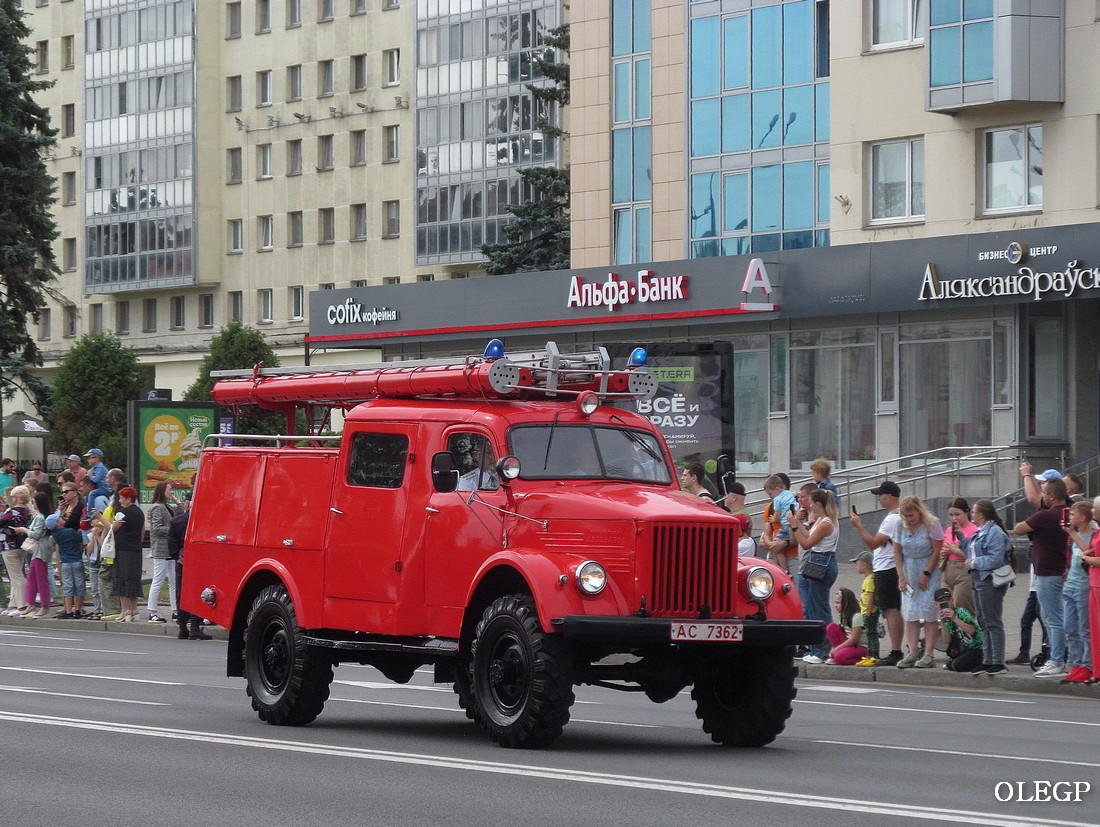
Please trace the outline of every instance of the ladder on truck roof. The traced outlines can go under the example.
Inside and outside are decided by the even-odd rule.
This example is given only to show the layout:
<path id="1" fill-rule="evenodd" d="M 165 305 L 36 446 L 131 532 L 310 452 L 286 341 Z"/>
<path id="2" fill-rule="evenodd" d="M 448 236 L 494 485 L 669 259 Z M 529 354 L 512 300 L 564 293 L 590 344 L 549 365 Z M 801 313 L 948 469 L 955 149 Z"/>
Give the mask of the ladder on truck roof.
<path id="1" fill-rule="evenodd" d="M 548 342 L 544 350 L 506 355 L 500 340 L 491 340 L 483 355 L 436 359 L 320 367 L 265 368 L 258 364 L 252 370 L 212 371 L 210 376 L 218 380 L 211 394 L 220 405 L 235 409 L 246 404 L 287 413 L 290 426 L 298 409 L 317 407 L 349 409 L 369 399 L 431 397 L 474 399 L 501 399 L 548 398 L 592 392 L 602 399 L 620 398 L 649 399 L 657 392 L 657 380 L 645 364 L 645 349 L 636 348 L 624 370 L 613 370 L 605 347 L 589 352 L 561 354 L 554 342 Z"/>

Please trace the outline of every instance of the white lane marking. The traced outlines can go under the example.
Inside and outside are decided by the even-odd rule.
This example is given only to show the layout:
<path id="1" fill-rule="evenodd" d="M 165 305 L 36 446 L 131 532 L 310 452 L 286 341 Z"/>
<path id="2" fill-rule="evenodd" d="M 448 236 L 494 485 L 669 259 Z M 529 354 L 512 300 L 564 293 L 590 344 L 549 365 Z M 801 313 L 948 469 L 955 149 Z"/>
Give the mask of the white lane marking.
<path id="1" fill-rule="evenodd" d="M 80 638 L 46 636 L 36 632 L 19 630 L 20 631 L 0 631 L 0 635 L 19 637 L 27 637 L 38 640 L 50 640 L 66 642 L 79 642 Z"/>
<path id="2" fill-rule="evenodd" d="M 835 702 L 800 700 L 795 699 L 795 703 L 813 705 L 840 706 L 856 709 L 862 712 L 869 709 L 899 712 L 920 713 L 941 716 L 948 715 L 987 718 L 992 718 L 1001 721 L 1005 720 L 1004 714 L 952 711 L 937 709 L 921 709 L 901 707 L 878 706 L 863 704 L 853 708 L 850 704 Z M 1081 726 L 1100 727 L 1100 722 L 1074 721 L 1012 715 L 1011 720 L 1049 724 L 1063 724 L 1076 727 Z"/>
<path id="3" fill-rule="evenodd" d="M 75 651 L 91 653 L 98 653 L 117 654 L 141 656 L 147 656 L 148 653 L 118 650 L 110 650 L 76 647 L 41 646 L 30 644 L 19 644 L 0 642 L 0 646 L 4 646 L 18 648 L 24 648 L 47 649 L 65 651 Z"/>
<path id="4" fill-rule="evenodd" d="M 887 745 L 817 739 L 812 742 L 822 744 L 910 752 L 929 753 L 938 755 L 947 754 L 960 757 L 970 757 L 986 759 L 998 759 L 1010 761 L 1019 761 L 1031 763 L 1044 763 L 1086 767 L 1100 768 L 1100 763 L 1073 760 L 1046 758 L 1030 755 L 1012 756 L 993 753 L 980 753 L 955 750 L 946 750 L 942 748 L 928 748 L 910 747 L 898 745 Z"/>
<path id="5" fill-rule="evenodd" d="M 0 686 L 0 691 L 35 694 L 37 695 L 54 696 L 75 699 L 83 699 L 101 701 L 142 705 L 167 706 L 171 704 L 136 700 L 131 700 L 94 696 L 80 695 L 64 692 L 53 692 L 30 687 L 22 687 Z"/>
<path id="6" fill-rule="evenodd" d="M 328 700 L 342 702 L 422 710 L 464 713 L 462 709 L 455 707 L 440 707 L 392 702 L 375 701 L 363 699 L 332 698 Z M 648 725 L 630 722 L 620 722 L 571 718 L 573 722 L 640 728 L 662 728 L 658 725 Z"/>
<path id="7" fill-rule="evenodd" d="M 189 686 L 186 683 L 122 677 L 106 675 L 62 672 L 58 671 L 17 667 L 0 666 L 0 670 L 19 672 L 42 674 L 90 679 L 108 680 L 170 686 Z"/>
<path id="8" fill-rule="evenodd" d="M 96 721 L 0 711 L 0 719 L 14 722 L 197 742 L 207 746 L 214 743 L 230 746 L 337 757 L 520 777 L 532 777 L 555 781 L 570 781 L 598 786 L 628 788 L 819 809 L 895 816 L 914 819 L 966 823 L 991 827 L 1024 827 L 1029 824 L 1044 827 L 1096 827 L 1087 823 L 940 808 L 880 804 L 863 800 L 782 792 L 652 777 L 620 775 L 571 769 L 525 765 L 349 747 L 339 747 L 243 736 L 230 736 L 217 733 L 138 725 L 112 724 Z"/>
<path id="9" fill-rule="evenodd" d="M 895 694 L 912 697 L 915 693 L 899 692 L 893 690 L 873 688 L 799 684 L 799 690 L 809 690 L 847 694 Z M 944 697 L 948 700 L 976 700 L 984 702 L 992 702 L 1025 705 L 1034 705 L 1038 701 L 1009 699 L 987 696 L 968 696 L 951 694 Z"/>
<path id="10" fill-rule="evenodd" d="M 332 683 L 363 688 L 384 690 L 401 689 L 406 689 L 435 692 L 443 692 L 454 694 L 450 688 L 439 687 L 408 684 L 399 684 L 387 682 L 355 681 L 335 680 Z"/>

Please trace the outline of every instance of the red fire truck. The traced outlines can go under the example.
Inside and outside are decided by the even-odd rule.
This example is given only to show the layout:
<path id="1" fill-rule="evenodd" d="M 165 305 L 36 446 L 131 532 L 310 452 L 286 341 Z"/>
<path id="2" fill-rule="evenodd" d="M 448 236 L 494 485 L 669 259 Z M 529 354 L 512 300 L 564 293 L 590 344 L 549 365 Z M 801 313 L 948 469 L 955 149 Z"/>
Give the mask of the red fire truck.
<path id="1" fill-rule="evenodd" d="M 612 370 L 606 350 L 562 355 L 551 342 L 545 351 L 507 356 L 496 339 L 482 357 L 327 368 L 261 369 L 222 376 L 212 392 L 223 407 L 258 406 L 286 413 L 289 433 L 300 408 L 316 426 L 303 436 L 213 438 L 203 451 L 185 547 L 182 607 L 229 629 L 228 675 L 245 677 L 254 710 L 269 724 L 304 725 L 323 711 L 335 666 L 347 662 L 371 665 L 393 681 L 408 682 L 418 667 L 433 664 L 436 682 L 452 683 L 465 713 L 504 747 L 545 747 L 562 733 L 579 683 L 645 693 L 654 702 L 668 701 L 689 685 L 704 731 L 722 745 L 763 746 L 786 726 L 794 696 L 793 646 L 822 639 L 822 624 L 805 620 L 790 578 L 758 557 L 737 558 L 739 523 L 719 507 L 680 491 L 671 457 L 659 432 L 645 418 L 607 403 L 651 396 L 657 387 L 640 348 L 623 370 Z M 344 412 L 340 437 L 322 436 L 333 408 Z"/>

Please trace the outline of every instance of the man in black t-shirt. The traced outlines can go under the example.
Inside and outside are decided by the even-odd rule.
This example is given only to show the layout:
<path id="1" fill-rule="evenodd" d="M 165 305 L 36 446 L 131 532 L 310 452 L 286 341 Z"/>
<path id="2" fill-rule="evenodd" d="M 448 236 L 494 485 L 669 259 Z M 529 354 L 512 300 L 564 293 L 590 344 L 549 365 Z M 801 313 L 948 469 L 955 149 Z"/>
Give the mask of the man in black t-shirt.
<path id="1" fill-rule="evenodd" d="M 1050 645 L 1050 658 L 1047 664 L 1035 673 L 1036 678 L 1056 677 L 1061 678 L 1067 675 L 1064 664 L 1066 652 L 1063 618 L 1062 586 L 1068 563 L 1068 539 L 1062 525 L 1067 495 L 1065 483 L 1059 477 L 1043 482 L 1042 495 L 1044 507 L 1013 528 L 1016 535 L 1030 535 L 1037 596 Z"/>

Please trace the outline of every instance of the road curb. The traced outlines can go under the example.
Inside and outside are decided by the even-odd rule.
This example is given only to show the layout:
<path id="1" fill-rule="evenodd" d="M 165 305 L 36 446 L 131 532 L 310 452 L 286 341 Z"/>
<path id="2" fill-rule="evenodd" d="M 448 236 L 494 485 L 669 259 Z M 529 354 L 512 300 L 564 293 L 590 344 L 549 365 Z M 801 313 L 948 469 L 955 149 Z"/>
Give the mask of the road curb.
<path id="1" fill-rule="evenodd" d="M 1009 672 L 995 676 L 966 674 L 944 670 L 941 663 L 930 669 L 899 669 L 895 667 L 866 667 L 808 664 L 795 660 L 800 678 L 861 683 L 888 683 L 893 685 L 946 687 L 986 691 L 993 689 L 1033 694 L 1047 694 L 1100 700 L 1100 685 L 1064 684 L 1053 678 L 1035 678 L 1029 666 L 1009 666 Z"/>
<path id="2" fill-rule="evenodd" d="M 74 620 L 68 619 L 41 618 L 33 619 L 0 616 L 0 627 L 28 631 L 45 629 L 60 630 L 87 630 L 99 632 L 113 632 L 177 638 L 179 628 L 177 622 L 151 623 L 143 619 L 124 623 L 112 621 L 78 619 Z M 206 626 L 203 630 L 214 639 L 228 640 L 228 630 L 217 626 Z"/>

